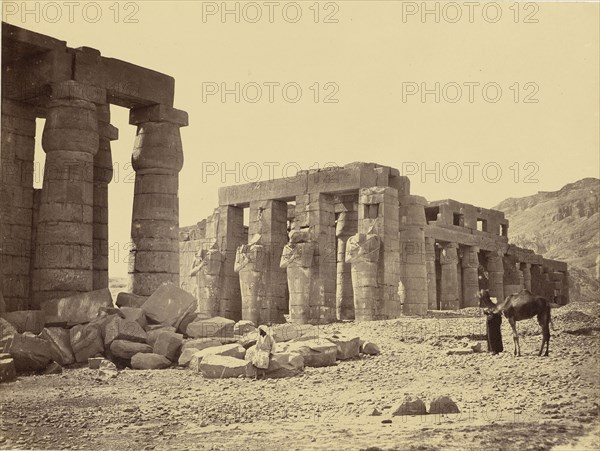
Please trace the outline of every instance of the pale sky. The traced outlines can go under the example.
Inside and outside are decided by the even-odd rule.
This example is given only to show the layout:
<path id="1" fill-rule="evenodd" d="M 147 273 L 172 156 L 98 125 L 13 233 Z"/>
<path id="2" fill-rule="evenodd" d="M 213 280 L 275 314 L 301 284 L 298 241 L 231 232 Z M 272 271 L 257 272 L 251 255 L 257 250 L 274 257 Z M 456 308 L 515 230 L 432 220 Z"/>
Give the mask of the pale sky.
<path id="1" fill-rule="evenodd" d="M 180 225 L 190 225 L 208 216 L 217 205 L 217 189 L 222 186 L 295 174 L 297 168 L 310 169 L 365 160 L 395 167 L 411 177 L 411 191 L 430 200 L 451 198 L 489 208 L 508 197 L 519 197 L 557 189 L 582 177 L 600 177 L 599 108 L 599 3 L 477 3 L 471 11 L 464 3 L 427 2 L 433 13 L 422 15 L 421 2 L 347 1 L 331 2 L 227 2 L 229 9 L 239 8 L 239 23 L 234 13 L 221 17 L 221 2 L 163 1 L 113 2 L 77 2 L 71 20 L 66 2 L 56 2 L 60 11 L 41 2 L 29 2 L 30 13 L 22 16 L 22 2 L 3 2 L 3 21 L 66 41 L 69 47 L 87 46 L 99 49 L 104 56 L 117 58 L 171 75 L 176 79 L 175 107 L 189 112 L 190 126 L 182 129 L 185 163 L 180 176 Z M 110 269 L 111 277 L 126 274 L 126 247 L 129 240 L 133 186 L 129 164 L 135 131 L 124 108 L 112 106 L 112 122 L 120 131 L 120 139 L 112 144 L 116 178 L 110 186 L 109 239 L 113 253 Z M 239 82 L 239 103 L 232 92 L 223 99 L 209 89 L 234 89 Z"/>

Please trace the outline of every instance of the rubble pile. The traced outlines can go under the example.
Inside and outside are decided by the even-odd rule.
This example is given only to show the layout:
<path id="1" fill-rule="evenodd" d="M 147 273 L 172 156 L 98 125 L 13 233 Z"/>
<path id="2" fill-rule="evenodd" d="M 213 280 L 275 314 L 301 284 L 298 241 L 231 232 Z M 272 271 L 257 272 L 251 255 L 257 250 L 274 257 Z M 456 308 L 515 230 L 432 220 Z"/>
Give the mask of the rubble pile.
<path id="1" fill-rule="evenodd" d="M 98 371 L 97 379 L 109 379 L 118 375 L 118 369 L 127 368 L 144 370 L 174 367 L 186 368 L 207 378 L 254 377 L 255 368 L 251 363 L 257 336 L 257 328 L 251 321 L 243 320 L 238 322 L 222 317 L 207 317 L 196 312 L 196 299 L 189 293 L 170 283 L 162 284 L 149 298 L 126 293 L 119 293 L 115 307 L 109 290 L 103 289 L 45 302 L 40 311 L 19 311 L 2 314 L 0 321 L 0 382 L 12 382 L 18 373 L 37 372 L 48 374 L 60 373 L 65 366 L 85 364 Z M 322 335 L 316 326 L 286 323 L 272 326 L 271 331 L 277 344 L 266 372 L 267 376 L 275 378 L 293 376 L 303 371 L 304 367 L 323 367 L 335 365 L 336 361 L 359 358 L 359 354 L 378 355 L 380 350 L 376 344 L 362 341 L 358 336 Z"/>

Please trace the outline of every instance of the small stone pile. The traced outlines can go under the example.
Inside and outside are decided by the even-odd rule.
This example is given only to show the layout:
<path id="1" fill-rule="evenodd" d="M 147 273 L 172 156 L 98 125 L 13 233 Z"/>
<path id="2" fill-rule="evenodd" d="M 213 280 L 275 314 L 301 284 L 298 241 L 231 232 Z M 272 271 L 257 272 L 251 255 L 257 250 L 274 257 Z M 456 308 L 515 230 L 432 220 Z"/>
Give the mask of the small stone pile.
<path id="1" fill-rule="evenodd" d="M 41 310 L 3 313 L 0 319 L 0 383 L 15 380 L 17 373 L 42 372 L 49 374 L 60 373 L 65 366 L 87 363 L 89 367 L 98 370 L 99 379 L 116 377 L 118 368 L 129 367 L 135 369 L 163 369 L 173 366 L 186 367 L 208 378 L 216 378 L 253 376 L 251 357 L 256 341 L 257 332 L 255 325 L 248 321 L 235 321 L 220 317 L 207 318 L 196 313 L 196 300 L 192 295 L 173 284 L 162 284 L 149 298 L 127 293 L 119 293 L 115 307 L 108 288 L 44 302 Z M 336 361 L 357 358 L 360 354 L 379 355 L 379 348 L 373 343 L 360 341 L 359 337 L 319 336 L 319 329 L 311 325 L 286 324 L 273 325 L 272 332 L 277 345 L 267 372 L 268 377 L 288 377 L 301 372 L 305 366 L 316 367 L 335 365 Z"/>

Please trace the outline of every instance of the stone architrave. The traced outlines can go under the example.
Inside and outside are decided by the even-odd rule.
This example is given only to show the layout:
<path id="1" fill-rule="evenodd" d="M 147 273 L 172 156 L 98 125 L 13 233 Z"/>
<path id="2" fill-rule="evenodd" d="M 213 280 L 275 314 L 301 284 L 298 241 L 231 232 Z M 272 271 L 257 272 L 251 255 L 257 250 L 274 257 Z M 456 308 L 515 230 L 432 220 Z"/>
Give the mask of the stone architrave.
<path id="1" fill-rule="evenodd" d="M 345 262 L 352 264 L 352 280 L 354 295 L 355 317 L 356 321 L 374 320 L 379 318 L 382 307 L 378 298 L 378 279 L 377 281 L 380 244 L 380 238 L 374 234 L 368 234 L 358 233 L 347 240 Z"/>

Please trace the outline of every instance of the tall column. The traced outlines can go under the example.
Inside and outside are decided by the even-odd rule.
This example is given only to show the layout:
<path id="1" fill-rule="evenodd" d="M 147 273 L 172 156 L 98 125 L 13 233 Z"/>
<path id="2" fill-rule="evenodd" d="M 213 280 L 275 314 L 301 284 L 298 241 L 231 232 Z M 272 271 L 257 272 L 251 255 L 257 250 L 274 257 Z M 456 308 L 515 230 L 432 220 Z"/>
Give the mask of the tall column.
<path id="1" fill-rule="evenodd" d="M 311 322 L 318 323 L 329 323 L 335 321 L 336 313 L 336 252 L 335 219 L 333 196 L 319 193 L 296 196 L 296 209 L 295 222 L 296 230 L 308 230 L 311 241 L 315 243 L 315 255 L 312 270 L 312 276 L 314 280 L 314 293 L 311 297 L 310 314 Z"/>
<path id="2" fill-rule="evenodd" d="M 183 153 L 179 128 L 188 124 L 187 113 L 161 104 L 147 107 L 130 110 L 130 123 L 138 126 L 132 158 L 132 165 L 136 173 L 135 181 L 131 232 L 132 244 L 129 263 L 130 291 L 138 295 L 149 296 L 163 283 L 172 282 L 179 287 L 179 245 L 178 240 L 179 218 L 178 191 L 178 174 L 183 164 Z"/>
<path id="3" fill-rule="evenodd" d="M 428 204 L 425 199 L 418 196 L 409 195 L 400 197 L 399 215 L 400 219 L 399 230 L 400 252 L 400 272 L 399 277 L 404 289 L 405 298 L 403 306 L 403 313 L 407 315 L 426 315 L 428 307 L 428 279 L 426 249 L 424 229 L 426 223 L 424 206 Z"/>
<path id="4" fill-rule="evenodd" d="M 265 201 L 250 202 L 249 223 L 249 237 L 260 235 L 260 243 L 264 246 L 266 271 L 262 275 L 262 282 L 265 286 L 264 298 L 265 304 L 259 306 L 260 314 L 260 324 L 269 324 L 285 322 L 284 314 L 286 307 L 286 298 L 285 294 L 287 282 L 286 270 L 280 267 L 280 261 L 283 250 L 288 241 L 287 226 L 287 203 L 279 200 L 268 200 Z"/>
<path id="5" fill-rule="evenodd" d="M 220 316 L 237 321 L 241 319 L 241 313 L 242 307 L 239 276 L 235 271 L 236 249 L 243 244 L 248 242 L 248 237 L 244 230 L 243 217 L 244 212 L 243 208 L 228 206 L 220 206 L 218 209 L 218 224 L 216 234 L 218 247 L 223 257 L 220 274 L 220 285 L 219 289 L 220 303 Z"/>
<path id="6" fill-rule="evenodd" d="M 354 298 L 351 273 L 351 265 L 345 262 L 346 244 L 348 239 L 357 232 L 358 228 L 357 222 L 358 216 L 358 212 L 350 210 L 341 212 L 338 217 L 336 227 L 337 249 L 337 276 L 336 299 L 336 315 L 338 320 L 351 320 L 355 319 L 354 304 Z"/>
<path id="7" fill-rule="evenodd" d="M 431 237 L 425 237 L 425 252 L 427 272 L 428 307 L 429 310 L 437 310 L 437 298 L 436 275 L 436 266 L 435 261 L 436 257 L 435 246 L 435 239 Z"/>
<path id="8" fill-rule="evenodd" d="M 93 97 L 94 89 L 73 81 L 52 86 L 52 99 L 48 106 L 42 144 L 46 157 L 43 186 L 40 202 L 36 252 L 35 302 L 93 290 L 93 253 L 92 249 L 93 225 L 93 172 L 94 156 L 99 150 L 98 120 Z M 106 99 L 106 92 L 98 94 L 100 99 Z"/>
<path id="9" fill-rule="evenodd" d="M 532 264 L 530 269 L 531 279 L 531 292 L 535 295 L 542 295 L 542 267 L 538 264 Z"/>
<path id="10" fill-rule="evenodd" d="M 291 322 L 301 324 L 306 324 L 312 322 L 311 313 L 311 298 L 315 292 L 315 287 L 316 279 L 313 274 L 313 268 L 315 249 L 314 243 L 310 241 L 310 235 L 306 232 L 292 231 L 290 238 L 290 242 L 284 248 L 280 263 L 280 267 L 286 269 L 289 289 L 289 313 Z"/>
<path id="11" fill-rule="evenodd" d="M 472 246 L 467 246 L 463 248 L 462 267 L 462 301 L 463 299 L 462 307 L 477 307 L 479 304 L 478 292 L 479 288 L 478 269 L 479 265 L 478 254 L 479 250 L 478 247 Z"/>
<path id="12" fill-rule="evenodd" d="M 523 276 L 523 282 L 524 288 L 530 291 L 532 290 L 531 271 L 531 264 L 527 263 L 521 263 L 520 266 Z"/>
<path id="13" fill-rule="evenodd" d="M 502 255 L 500 251 L 489 251 L 487 258 L 487 268 L 489 280 L 489 291 L 491 297 L 496 297 L 498 302 L 502 302 L 504 299 L 504 268 Z"/>
<path id="14" fill-rule="evenodd" d="M 109 246 L 108 239 L 108 185 L 112 178 L 113 173 L 111 149 L 110 141 L 118 139 L 118 129 L 110 124 L 110 109 L 109 104 L 97 106 L 99 141 L 99 149 L 94 157 L 93 224 L 93 290 L 100 289 L 108 287 L 108 250 Z"/>
<path id="15" fill-rule="evenodd" d="M 459 308 L 458 289 L 457 264 L 458 260 L 457 251 L 458 244 L 454 243 L 444 243 L 440 256 L 441 274 L 441 297 L 440 301 L 442 310 L 451 310 Z"/>
<path id="16" fill-rule="evenodd" d="M 389 187 L 362 188 L 359 193 L 359 233 L 371 233 L 380 237 L 381 245 L 378 267 L 378 275 L 377 279 L 379 296 L 375 301 L 377 308 L 377 319 L 395 318 L 401 315 L 401 306 L 399 294 L 400 272 L 399 204 L 398 195 L 398 190 Z"/>

